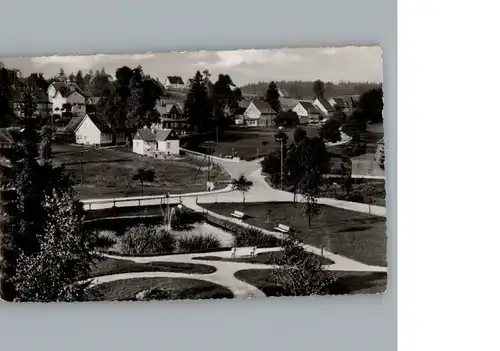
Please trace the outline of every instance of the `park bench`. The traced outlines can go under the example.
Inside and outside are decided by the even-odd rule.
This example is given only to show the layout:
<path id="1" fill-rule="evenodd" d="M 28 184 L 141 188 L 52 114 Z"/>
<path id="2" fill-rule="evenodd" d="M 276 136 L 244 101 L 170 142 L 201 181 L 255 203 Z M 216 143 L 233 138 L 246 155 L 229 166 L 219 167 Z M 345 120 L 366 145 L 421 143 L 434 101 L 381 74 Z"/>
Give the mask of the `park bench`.
<path id="1" fill-rule="evenodd" d="M 243 212 L 238 211 L 234 211 L 231 215 L 232 216 L 239 219 L 244 219 L 245 215 Z"/>
<path id="2" fill-rule="evenodd" d="M 256 247 L 233 247 L 231 253 L 231 258 L 242 257 L 254 257 L 255 255 Z"/>
<path id="3" fill-rule="evenodd" d="M 278 226 L 274 228 L 275 230 L 280 232 L 283 233 L 289 233 L 290 231 L 290 227 L 282 224 L 279 224 Z"/>

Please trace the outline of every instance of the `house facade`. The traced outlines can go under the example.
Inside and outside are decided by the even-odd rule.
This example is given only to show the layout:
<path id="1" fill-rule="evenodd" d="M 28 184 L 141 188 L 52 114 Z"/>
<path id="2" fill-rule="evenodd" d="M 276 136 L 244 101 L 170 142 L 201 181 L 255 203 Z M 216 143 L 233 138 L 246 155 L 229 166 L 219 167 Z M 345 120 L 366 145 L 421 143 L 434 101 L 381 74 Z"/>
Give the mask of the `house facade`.
<path id="1" fill-rule="evenodd" d="M 319 123 L 322 117 L 321 113 L 311 102 L 305 101 L 299 101 L 291 110 L 299 115 L 300 124 Z"/>
<path id="2" fill-rule="evenodd" d="M 77 84 L 73 83 L 53 82 L 47 90 L 48 99 L 52 104 L 52 114 L 62 114 L 62 112 L 72 112 L 76 116 L 85 117 L 86 107 L 86 96 Z M 66 111 L 64 105 L 68 103 L 71 104 L 71 111 Z"/>
<path id="3" fill-rule="evenodd" d="M 184 115 L 181 107 L 176 101 L 172 101 L 161 99 L 156 103 L 156 109 L 160 116 L 160 123 L 154 126 L 157 129 L 174 129 L 181 134 L 185 134 L 189 130 L 189 126 L 188 119 Z"/>
<path id="4" fill-rule="evenodd" d="M 145 127 L 138 130 L 134 136 L 133 141 L 133 152 L 142 155 L 155 156 L 161 155 L 166 156 L 179 155 L 180 147 L 179 138 L 176 132 L 172 129 L 156 130 Z"/>
<path id="5" fill-rule="evenodd" d="M 36 116 L 45 117 L 49 117 L 52 113 L 52 104 L 49 100 L 47 95 L 40 89 L 35 89 L 33 95 L 35 102 L 37 106 L 36 113 L 35 111 Z M 23 98 L 22 91 L 16 89 L 13 93 L 12 98 L 12 105 L 14 114 L 18 117 L 23 117 Z"/>
<path id="6" fill-rule="evenodd" d="M 255 127 L 271 127 L 275 125 L 276 118 L 277 114 L 271 107 L 268 103 L 258 100 L 253 100 L 248 106 L 244 113 L 244 118 L 245 122 L 248 126 Z"/>
<path id="7" fill-rule="evenodd" d="M 175 155 L 179 155 L 180 147 L 179 142 L 179 138 L 176 132 L 172 129 L 165 129 L 156 131 L 155 135 L 158 147 L 158 151 L 162 152 L 168 156 Z"/>
<path id="8" fill-rule="evenodd" d="M 74 127 L 75 138 L 77 144 L 92 145 L 109 145 L 114 143 L 121 144 L 126 143 L 126 134 L 121 132 L 115 134 L 108 123 L 99 117 L 87 115 L 80 120 L 76 119 L 80 117 L 73 117 L 77 120 L 72 119 Z"/>
<path id="9" fill-rule="evenodd" d="M 187 87 L 186 86 L 181 76 L 167 76 L 165 82 L 165 87 L 168 88 L 180 89 L 184 89 Z"/>
<path id="10" fill-rule="evenodd" d="M 327 99 L 323 98 L 317 98 L 313 103 L 313 105 L 317 107 L 320 110 L 324 117 L 329 117 L 333 116 L 334 112 L 334 110 L 333 106 L 329 103 Z"/>

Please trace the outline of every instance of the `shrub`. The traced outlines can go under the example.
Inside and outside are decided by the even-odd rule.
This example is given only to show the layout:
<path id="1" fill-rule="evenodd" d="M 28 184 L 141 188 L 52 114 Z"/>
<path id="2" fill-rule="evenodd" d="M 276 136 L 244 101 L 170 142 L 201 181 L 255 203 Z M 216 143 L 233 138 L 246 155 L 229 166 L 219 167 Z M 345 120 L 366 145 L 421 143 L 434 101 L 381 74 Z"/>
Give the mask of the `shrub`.
<path id="1" fill-rule="evenodd" d="M 179 237 L 177 242 L 178 244 L 178 252 L 187 252 L 203 250 L 214 249 L 219 249 L 221 246 L 221 242 L 217 237 L 210 235 L 189 235 L 191 236 Z"/>
<path id="2" fill-rule="evenodd" d="M 172 234 L 164 230 L 157 231 L 155 227 L 142 225 L 132 227 L 127 230 L 121 239 L 119 245 L 119 251 L 124 254 L 149 254 L 173 252 L 175 247 L 175 236 Z"/>
<path id="3" fill-rule="evenodd" d="M 96 243 L 96 247 L 104 248 L 108 248 L 116 244 L 117 240 L 116 234 L 114 231 L 108 230 L 103 230 L 98 233 L 97 241 Z"/>
<path id="4" fill-rule="evenodd" d="M 194 212 L 196 211 L 182 209 L 182 210 L 174 212 L 171 219 L 171 227 L 173 230 L 182 231 L 191 230 L 195 224 L 205 221 L 205 217 L 203 213 L 199 212 Z"/>
<path id="5" fill-rule="evenodd" d="M 275 247 L 280 246 L 281 240 L 271 235 L 266 234 L 261 231 L 257 229 L 251 228 L 247 228 L 243 229 L 235 230 L 234 237 L 234 246 L 239 247 L 251 246 L 262 247 Z"/>

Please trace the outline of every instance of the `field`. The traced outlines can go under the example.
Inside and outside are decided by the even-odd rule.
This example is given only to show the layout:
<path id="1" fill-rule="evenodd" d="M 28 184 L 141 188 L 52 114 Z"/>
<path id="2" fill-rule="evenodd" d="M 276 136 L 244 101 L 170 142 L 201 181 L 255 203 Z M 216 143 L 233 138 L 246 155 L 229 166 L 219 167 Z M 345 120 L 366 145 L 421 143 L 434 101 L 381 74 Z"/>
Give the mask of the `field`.
<path id="1" fill-rule="evenodd" d="M 279 142 L 275 141 L 274 136 L 279 130 L 276 128 L 234 128 L 223 132 L 219 137 L 218 147 L 216 144 L 216 140 L 212 140 L 211 150 L 213 155 L 223 157 L 233 155 L 237 156 L 245 160 L 251 160 L 262 157 L 266 154 L 275 150 L 279 150 L 280 146 Z M 205 143 L 201 143 L 192 151 L 198 151 L 204 153 L 209 153 L 209 146 Z M 309 137 L 313 137 L 318 135 L 320 129 L 314 128 L 306 128 Z M 284 130 L 288 137 L 288 144 L 292 143 L 294 128 L 289 128 Z M 267 142 L 265 146 L 261 143 Z"/>
<path id="2" fill-rule="evenodd" d="M 327 250 L 370 265 L 386 266 L 387 249 L 386 224 L 385 218 L 341 209 L 329 206 L 321 205 L 321 214 L 312 220 L 312 228 L 308 228 L 307 219 L 302 215 L 300 203 L 294 207 L 292 203 L 249 203 L 245 204 L 227 203 L 202 204 L 202 206 L 209 210 L 229 217 L 232 212 L 236 210 L 244 213 L 250 217 L 245 222 L 265 229 L 272 230 L 280 223 L 291 227 L 304 236 L 304 243 L 319 247 L 323 245 Z"/>
<path id="3" fill-rule="evenodd" d="M 128 147 L 110 148 L 95 150 L 73 145 L 61 145 L 55 144 L 53 148 L 53 164 L 64 164 L 75 182 L 75 189 L 80 198 L 98 198 L 149 195 L 158 195 L 170 192 L 176 194 L 205 191 L 208 172 L 206 167 L 200 169 L 199 163 L 191 159 L 180 157 L 174 160 L 159 160 L 134 154 Z M 145 182 L 143 192 L 139 180 L 132 180 L 139 168 L 155 170 L 155 179 L 151 182 Z M 215 181 L 217 190 L 226 186 L 225 182 L 231 178 L 219 168 L 212 168 L 210 171 L 211 181 Z"/>
<path id="4" fill-rule="evenodd" d="M 211 146 L 204 142 L 197 145 L 193 150 L 204 153 L 209 153 L 209 151 L 214 155 L 223 157 L 235 155 L 245 160 L 252 160 L 264 156 L 268 153 L 280 149 L 280 143 L 275 141 L 274 136 L 278 129 L 276 128 L 249 128 L 242 127 L 240 128 L 233 128 L 222 133 L 219 136 L 218 145 L 216 139 L 211 140 Z M 361 137 L 361 143 L 366 144 L 366 152 L 374 152 L 376 146 L 376 142 L 383 137 L 383 125 L 369 125 L 367 132 L 363 133 Z M 327 147 L 327 150 L 335 154 L 342 154 L 346 145 L 335 146 Z M 309 138 L 319 136 L 319 128 L 304 127 L 307 132 Z M 296 128 L 285 128 L 283 131 L 287 134 L 289 145 L 293 140 L 293 133 Z M 262 145 L 263 141 L 268 145 Z"/>

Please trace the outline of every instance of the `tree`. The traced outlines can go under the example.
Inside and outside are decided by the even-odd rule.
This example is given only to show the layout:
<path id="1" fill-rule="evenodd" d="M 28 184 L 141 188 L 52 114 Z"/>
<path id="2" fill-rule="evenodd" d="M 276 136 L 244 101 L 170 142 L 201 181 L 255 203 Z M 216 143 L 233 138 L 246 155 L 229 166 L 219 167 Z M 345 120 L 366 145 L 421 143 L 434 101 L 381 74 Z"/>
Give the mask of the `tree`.
<path id="1" fill-rule="evenodd" d="M 266 149 L 269 143 L 265 140 L 264 139 L 261 143 L 263 150 L 265 147 Z M 269 153 L 268 148 L 266 154 Z"/>
<path id="2" fill-rule="evenodd" d="M 45 78 L 44 79 L 43 73 L 31 73 L 26 79 L 27 86 L 28 85 L 37 87 L 43 91 L 46 92 L 49 86 L 49 84 Z"/>
<path id="3" fill-rule="evenodd" d="M 312 217 L 313 218 L 321 213 L 320 210 L 320 206 L 318 205 L 316 197 L 308 194 L 309 195 L 305 195 L 305 200 L 302 205 L 302 210 L 304 214 L 308 220 L 308 227 L 311 228 Z"/>
<path id="4" fill-rule="evenodd" d="M 271 81 L 269 84 L 267 91 L 266 90 L 265 100 L 271 107 L 274 111 L 279 114 L 281 112 L 282 108 L 281 109 L 280 95 L 277 87 L 274 81 Z"/>
<path id="5" fill-rule="evenodd" d="M 357 108 L 361 113 L 365 122 L 374 123 L 380 123 L 383 121 L 383 117 L 382 113 L 383 109 L 383 91 L 381 87 L 370 90 L 361 95 Z"/>
<path id="6" fill-rule="evenodd" d="M 336 119 L 332 118 L 331 118 L 326 121 L 324 125 L 321 126 L 320 131 L 320 137 L 324 140 L 335 143 L 341 140 L 340 123 Z"/>
<path id="7" fill-rule="evenodd" d="M 141 185 L 141 195 L 144 195 L 143 191 L 144 189 L 144 183 L 147 182 L 153 182 L 155 178 L 155 172 L 156 171 L 143 168 L 139 168 L 136 173 L 137 174 L 134 174 L 132 179 L 135 180 L 139 180 L 139 181 Z"/>
<path id="8" fill-rule="evenodd" d="M 295 144 L 299 144 L 302 141 L 307 138 L 307 132 L 302 128 L 298 127 L 294 130 L 293 139 L 293 140 Z"/>
<path id="9" fill-rule="evenodd" d="M 197 71 L 194 77 L 190 81 L 190 88 L 187 94 L 184 106 L 184 112 L 188 119 L 191 126 L 192 126 L 199 132 L 206 132 L 210 127 L 212 111 L 210 102 L 208 97 L 207 88 L 205 83 L 205 79 L 199 71 Z"/>
<path id="10" fill-rule="evenodd" d="M 0 85 L 0 128 L 8 127 L 12 122 L 14 115 L 12 103 L 9 92 L 7 87 Z"/>
<path id="11" fill-rule="evenodd" d="M 87 87 L 87 83 L 86 83 L 81 70 L 78 70 L 76 75 L 75 78 L 75 83 L 83 90 L 85 90 Z"/>
<path id="12" fill-rule="evenodd" d="M 296 112 L 292 111 L 293 110 L 289 110 L 287 111 L 283 111 L 278 114 L 276 118 L 276 124 L 280 126 L 295 126 L 301 123 L 299 117 Z"/>
<path id="13" fill-rule="evenodd" d="M 313 82 L 313 92 L 316 98 L 323 98 L 325 93 L 325 86 L 324 82 L 320 80 L 317 80 Z"/>
<path id="14" fill-rule="evenodd" d="M 235 85 L 229 75 L 225 74 L 219 74 L 218 79 L 213 85 L 208 85 L 208 97 L 212 100 L 213 114 L 218 126 L 225 128 L 230 126 L 236 110 L 239 106 L 238 103 L 241 99 L 241 92 L 234 89 Z"/>
<path id="15" fill-rule="evenodd" d="M 68 79 L 65 72 L 63 68 L 60 68 L 59 74 L 56 76 L 56 80 L 60 82 L 66 82 Z"/>
<path id="16" fill-rule="evenodd" d="M 242 174 L 241 174 L 239 178 L 235 179 L 232 180 L 232 184 L 233 190 L 236 190 L 241 192 L 243 197 L 243 203 L 245 203 L 245 193 L 248 192 L 253 184 L 253 182 L 249 180 Z"/>
<path id="17" fill-rule="evenodd" d="M 279 258 L 275 257 L 275 267 L 272 272 L 273 281 L 281 288 L 281 294 L 287 296 L 299 296 L 322 295 L 331 293 L 336 284 L 336 276 L 332 273 L 328 272 L 322 265 L 321 260 L 314 255 L 306 251 L 303 244 L 303 239 L 296 231 L 292 230 L 289 234 L 285 236 L 281 243 L 283 255 Z"/>
<path id="18" fill-rule="evenodd" d="M 75 199 L 71 187 L 60 192 L 54 191 L 46 197 L 44 204 L 45 210 L 48 215 L 45 224 L 45 230 L 39 234 L 37 238 L 40 243 L 40 249 L 34 253 L 21 252 L 17 262 L 16 274 L 13 279 L 17 294 L 16 300 L 25 302 L 84 301 L 86 295 L 85 290 L 89 285 L 89 273 L 93 259 L 92 255 L 97 237 L 94 232 L 88 231 L 84 228 L 83 211 L 79 202 Z"/>

